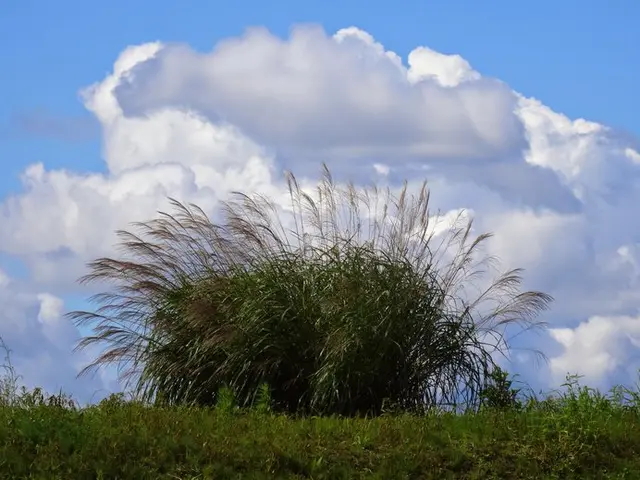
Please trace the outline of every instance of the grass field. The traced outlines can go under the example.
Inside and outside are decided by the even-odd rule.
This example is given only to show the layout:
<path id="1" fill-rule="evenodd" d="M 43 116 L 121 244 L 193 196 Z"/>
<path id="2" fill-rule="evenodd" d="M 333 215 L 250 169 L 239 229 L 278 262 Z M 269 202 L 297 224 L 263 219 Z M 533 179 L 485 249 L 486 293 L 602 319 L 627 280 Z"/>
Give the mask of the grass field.
<path id="1" fill-rule="evenodd" d="M 297 417 L 271 413 L 267 394 L 251 409 L 236 408 L 231 391 L 222 391 L 214 408 L 158 407 L 114 395 L 96 405 L 81 408 L 63 394 L 48 396 L 38 390 L 17 392 L 15 378 L 6 377 L 0 411 L 0 478 L 75 479 L 162 479 L 289 478 L 341 479 L 360 478 L 398 479 L 403 478 L 559 478 L 640 478 L 640 395 L 635 391 L 617 388 L 606 395 L 579 385 L 574 377 L 563 390 L 538 401 L 534 395 L 501 407 L 486 407 L 477 412 L 458 413 L 430 411 L 422 415 L 389 412 L 375 418 L 319 417 Z"/>

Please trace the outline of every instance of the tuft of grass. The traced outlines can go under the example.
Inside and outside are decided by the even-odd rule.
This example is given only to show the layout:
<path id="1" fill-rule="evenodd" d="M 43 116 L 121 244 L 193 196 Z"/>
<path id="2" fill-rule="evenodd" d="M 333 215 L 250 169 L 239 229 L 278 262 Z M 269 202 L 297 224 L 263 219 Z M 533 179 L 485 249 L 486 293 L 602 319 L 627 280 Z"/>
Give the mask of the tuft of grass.
<path id="1" fill-rule="evenodd" d="M 136 232 L 119 231 L 121 257 L 95 259 L 83 281 L 108 283 L 112 288 L 92 298 L 98 306 L 94 311 L 79 311 L 68 314 L 77 326 L 91 326 L 95 332 L 81 340 L 78 349 L 99 343 L 107 347 L 83 372 L 114 362 L 125 370 L 124 379 L 135 379 L 135 391 L 140 399 L 166 405 L 215 405 L 221 388 L 230 388 L 239 407 L 252 406 L 265 382 L 270 388 L 271 407 L 275 412 L 353 415 L 379 415 L 388 404 L 407 412 L 447 405 L 477 409 L 496 365 L 493 356 L 509 349 L 504 337 L 506 327 L 537 328 L 545 325 L 536 318 L 552 299 L 542 292 L 520 291 L 520 269 L 497 275 L 495 259 L 481 255 L 481 246 L 491 235 L 472 236 L 472 222 L 463 223 L 461 217 L 443 233 L 436 234 L 426 181 L 416 195 L 409 195 L 406 182 L 398 197 L 374 187 L 358 189 L 352 184 L 337 185 L 325 165 L 322 179 L 315 192 L 304 191 L 292 173 L 287 173 L 291 215 L 284 220 L 277 205 L 265 197 L 235 192 L 232 200 L 223 205 L 221 223 L 213 223 L 200 208 L 173 200 L 174 214 L 162 213 L 158 219 L 135 224 Z"/>

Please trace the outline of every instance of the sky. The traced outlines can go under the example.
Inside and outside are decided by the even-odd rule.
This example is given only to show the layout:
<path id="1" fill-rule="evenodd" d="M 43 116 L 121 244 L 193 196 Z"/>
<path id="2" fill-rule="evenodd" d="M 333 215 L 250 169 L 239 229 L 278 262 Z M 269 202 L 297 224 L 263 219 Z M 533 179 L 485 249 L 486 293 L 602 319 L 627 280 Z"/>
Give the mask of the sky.
<path id="1" fill-rule="evenodd" d="M 537 389 L 558 388 L 568 372 L 582 374 L 584 383 L 606 390 L 616 384 L 635 385 L 640 364 L 640 225 L 635 221 L 640 203 L 640 96 L 636 91 L 640 70 L 638 1 L 492 2 L 443 1 L 371 2 L 219 2 L 120 1 L 107 2 L 0 0 L 0 335 L 11 350 L 11 361 L 25 386 L 70 393 L 83 404 L 121 389 L 113 369 L 77 379 L 77 372 L 97 355 L 95 349 L 71 353 L 78 339 L 91 332 L 79 330 L 63 317 L 66 311 L 86 307 L 89 290 L 76 284 L 91 259 L 114 253 L 114 231 L 166 209 L 168 196 L 195 202 L 211 213 L 234 190 L 265 193 L 279 199 L 285 188 L 282 171 L 289 168 L 310 187 L 319 179 L 321 162 L 326 161 L 338 179 L 364 185 L 374 180 L 397 189 L 405 178 L 414 192 L 425 178 L 431 187 L 433 207 L 449 214 L 462 211 L 474 221 L 474 233 L 494 232 L 487 249 L 507 268 L 524 267 L 524 287 L 548 292 L 556 301 L 542 319 L 550 326 L 540 333 L 519 335 L 507 368 Z M 534 362 L 526 348 L 541 349 L 550 361 Z"/>

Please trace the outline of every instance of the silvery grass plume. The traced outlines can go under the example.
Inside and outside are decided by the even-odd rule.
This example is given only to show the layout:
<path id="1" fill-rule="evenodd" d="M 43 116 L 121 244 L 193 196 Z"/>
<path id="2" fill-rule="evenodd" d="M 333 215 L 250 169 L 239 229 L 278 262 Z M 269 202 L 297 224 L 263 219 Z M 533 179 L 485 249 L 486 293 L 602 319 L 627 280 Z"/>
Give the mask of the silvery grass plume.
<path id="1" fill-rule="evenodd" d="M 144 400 L 171 404 L 212 405 L 221 387 L 233 390 L 239 406 L 252 406 L 261 385 L 268 384 L 276 410 L 293 413 L 340 414 L 379 414 L 387 403 L 409 410 L 461 402 L 475 406 L 495 364 L 493 353 L 509 349 L 502 336 L 505 327 L 514 324 L 526 329 L 544 325 L 535 318 L 551 303 L 551 297 L 538 291 L 520 292 L 520 270 L 507 271 L 470 296 L 474 280 L 486 274 L 492 258 L 479 256 L 479 247 L 490 235 L 471 236 L 471 222 L 456 222 L 443 234 L 434 235 L 426 181 L 417 195 L 408 195 L 406 181 L 398 197 L 374 187 L 358 189 L 352 184 L 337 186 L 325 164 L 322 178 L 315 192 L 305 193 L 292 173 L 286 175 L 291 207 L 289 228 L 275 202 L 263 196 L 234 192 L 231 200 L 222 204 L 222 221 L 214 224 L 201 208 L 171 200 L 175 212 L 134 226 L 137 232 L 119 231 L 121 258 L 99 258 L 89 264 L 90 272 L 80 282 L 108 282 L 112 288 L 91 298 L 99 306 L 92 312 L 78 311 L 68 314 L 77 326 L 92 325 L 94 334 L 81 339 L 76 349 L 98 343 L 107 345 L 104 351 L 79 374 L 113 362 L 124 368 L 123 378 L 135 381 L 135 392 Z"/>

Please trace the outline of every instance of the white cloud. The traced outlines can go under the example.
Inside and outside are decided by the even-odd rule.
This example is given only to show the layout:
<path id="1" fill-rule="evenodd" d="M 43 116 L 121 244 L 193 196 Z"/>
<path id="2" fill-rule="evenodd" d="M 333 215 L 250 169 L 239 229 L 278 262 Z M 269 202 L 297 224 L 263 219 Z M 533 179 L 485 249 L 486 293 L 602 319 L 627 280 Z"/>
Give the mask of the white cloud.
<path id="1" fill-rule="evenodd" d="M 166 106 L 197 108 L 215 121 L 223 120 L 238 125 L 252 138 L 286 153 L 313 152 L 317 155 L 347 157 L 382 154 L 458 158 L 489 158 L 510 153 L 523 145 L 521 125 L 513 114 L 517 99 L 507 86 L 497 81 L 479 77 L 450 89 L 451 77 L 434 75 L 419 82 L 411 81 L 395 54 L 386 51 L 367 34 L 355 28 L 342 30 L 331 38 L 318 28 L 300 27 L 294 29 L 288 41 L 280 40 L 263 29 L 251 29 L 241 38 L 223 42 L 210 54 L 199 54 L 182 45 L 171 45 L 159 50 L 151 60 L 137 64 L 116 88 L 116 97 L 126 113 L 135 114 Z M 412 81 L 421 74 L 421 64 L 430 60 L 419 53 L 414 58 Z"/>
<path id="2" fill-rule="evenodd" d="M 279 171 L 286 166 L 305 178 L 304 185 L 320 173 L 319 160 L 327 161 L 338 178 L 365 184 L 374 179 L 395 188 L 406 178 L 413 192 L 427 176 L 434 206 L 448 218 L 464 209 L 475 218 L 476 232 L 496 232 L 487 250 L 501 259 L 506 268 L 525 266 L 527 287 L 546 290 L 558 299 L 548 317 L 554 343 L 536 345 L 552 353 L 551 371 L 555 375 L 565 369 L 587 370 L 594 380 L 612 381 L 611 372 L 624 377 L 621 365 L 640 366 L 627 334 L 636 336 L 634 319 L 640 304 L 640 226 L 633 222 L 640 196 L 640 156 L 627 139 L 606 127 L 583 119 L 573 120 L 478 73 L 463 58 L 419 47 L 409 54 L 407 65 L 364 32 L 351 27 L 329 37 L 317 28 L 299 27 L 284 41 L 260 29 L 221 43 L 212 53 L 198 53 L 183 45 L 149 44 L 127 48 L 118 59 L 110 76 L 82 91 L 85 104 L 101 123 L 106 173 L 82 174 L 67 170 L 48 170 L 44 164 L 31 165 L 23 174 L 23 191 L 0 204 L 0 251 L 21 257 L 28 266 L 36 292 L 23 295 L 12 285 L 13 316 L 5 314 L 0 326 L 14 333 L 12 338 L 25 352 L 36 351 L 26 340 L 32 328 L 48 343 L 62 345 L 73 336 L 60 318 L 61 296 L 72 291 L 86 261 L 112 252 L 115 231 L 133 221 L 145 220 L 166 207 L 166 196 L 194 202 L 210 211 L 233 190 L 261 192 L 281 200 L 285 188 Z M 40 381 L 39 362 L 67 361 L 67 372 L 76 366 L 63 356 L 42 353 L 22 362 L 30 377 Z M 0 289 L 7 289 L 8 279 L 0 274 Z M 49 380 L 69 377 L 49 372 Z"/>
<path id="3" fill-rule="evenodd" d="M 411 52 L 408 57 L 408 66 L 409 64 L 408 78 L 411 83 L 417 83 L 426 79 L 434 79 L 443 86 L 448 87 L 455 87 L 463 82 L 476 81 L 481 78 L 480 74 L 473 69 L 468 62 L 458 55 L 447 55 L 437 52 L 426 47 L 418 47 Z"/>
<path id="4" fill-rule="evenodd" d="M 608 379 L 614 377 L 630 378 L 635 380 L 640 366 L 640 317 L 621 316 L 617 317 L 608 317 L 594 316 L 583 322 L 575 328 L 558 328 L 550 330 L 550 335 L 564 347 L 563 353 L 551 360 L 550 366 L 555 382 L 562 382 L 567 372 L 580 372 L 584 377 L 583 383 L 592 387 L 601 386 L 609 387 Z"/>
<path id="5" fill-rule="evenodd" d="M 634 163 L 636 164 L 640 164 L 640 153 L 637 151 L 631 148 L 626 148 L 624 151 L 625 155 Z"/>

